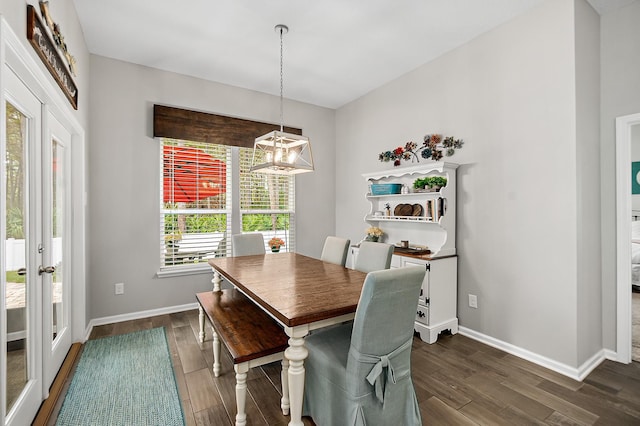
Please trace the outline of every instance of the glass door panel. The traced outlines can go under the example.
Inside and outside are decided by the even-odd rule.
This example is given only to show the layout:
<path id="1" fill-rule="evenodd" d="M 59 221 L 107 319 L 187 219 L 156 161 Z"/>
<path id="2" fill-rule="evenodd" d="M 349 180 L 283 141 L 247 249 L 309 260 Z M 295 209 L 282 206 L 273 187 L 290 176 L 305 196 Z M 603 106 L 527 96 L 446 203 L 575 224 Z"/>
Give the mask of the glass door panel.
<path id="1" fill-rule="evenodd" d="M 64 227 L 66 214 L 65 207 L 65 202 L 64 170 L 65 166 L 64 157 L 64 148 L 59 142 L 54 139 L 51 147 L 52 151 L 51 172 L 52 181 L 51 202 L 51 214 L 52 256 L 52 265 L 56 268 L 51 276 L 52 308 L 52 340 L 55 340 L 57 335 L 66 325 L 64 322 L 64 288 L 63 284 L 65 268 L 64 259 Z"/>
<path id="2" fill-rule="evenodd" d="M 28 329 L 29 299 L 28 294 L 29 288 L 26 278 L 28 251 L 28 240 L 26 234 L 25 218 L 27 218 L 27 164 L 28 118 L 10 103 L 6 101 L 6 132 L 5 173 L 6 189 L 5 193 L 6 217 L 5 263 L 6 277 L 5 298 L 7 343 L 6 348 L 6 412 L 10 411 L 28 381 L 28 352 L 30 348 L 27 339 L 30 334 Z"/>

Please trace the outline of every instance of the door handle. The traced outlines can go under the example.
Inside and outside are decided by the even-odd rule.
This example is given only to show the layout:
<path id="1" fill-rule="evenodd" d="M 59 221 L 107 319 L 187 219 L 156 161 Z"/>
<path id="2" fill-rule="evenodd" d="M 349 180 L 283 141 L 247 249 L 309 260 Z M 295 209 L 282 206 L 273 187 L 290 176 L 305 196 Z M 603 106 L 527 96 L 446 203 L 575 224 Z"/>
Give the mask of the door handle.
<path id="1" fill-rule="evenodd" d="M 20 268 L 17 270 L 17 274 L 21 276 L 23 276 L 27 274 L 27 269 L 25 268 Z"/>
<path id="2" fill-rule="evenodd" d="M 44 273 L 48 273 L 50 274 L 55 272 L 55 268 L 54 266 L 50 266 L 44 267 L 41 265 L 40 264 L 38 271 L 39 275 L 41 275 Z"/>

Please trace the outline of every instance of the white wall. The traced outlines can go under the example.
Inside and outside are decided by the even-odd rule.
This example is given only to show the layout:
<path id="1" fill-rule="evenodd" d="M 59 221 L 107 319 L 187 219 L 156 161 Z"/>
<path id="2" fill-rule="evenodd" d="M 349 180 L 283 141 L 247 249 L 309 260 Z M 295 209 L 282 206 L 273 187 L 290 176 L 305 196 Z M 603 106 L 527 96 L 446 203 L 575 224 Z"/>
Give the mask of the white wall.
<path id="1" fill-rule="evenodd" d="M 91 125 L 88 168 L 90 172 L 89 197 L 90 224 L 89 269 L 91 292 L 90 314 L 92 319 L 195 302 L 194 294 L 211 288 L 211 273 L 170 278 L 155 278 L 160 265 L 158 242 L 159 219 L 160 170 L 159 143 L 152 138 L 152 106 L 156 103 L 273 123 L 279 123 L 279 97 L 272 96 L 97 56 L 91 56 Z M 312 143 L 316 171 L 296 177 L 297 225 L 297 252 L 319 257 L 325 236 L 334 233 L 335 131 L 333 110 L 294 102 L 285 102 L 285 124 L 301 128 Z M 114 296 L 114 284 L 118 282 L 125 282 L 125 295 Z"/>
<path id="2" fill-rule="evenodd" d="M 602 258 L 603 340 L 605 348 L 616 351 L 616 231 L 615 190 L 616 186 L 615 171 L 615 117 L 640 113 L 640 34 L 640 2 L 637 1 L 627 6 L 606 14 L 601 17 L 601 138 L 601 166 Z"/>
<path id="3" fill-rule="evenodd" d="M 77 59 L 77 75 L 74 80 L 78 88 L 78 109 L 75 113 L 76 118 L 86 130 L 88 122 L 88 102 L 89 54 L 72 0 L 57 0 L 49 3 L 49 7 L 52 18 L 60 27 L 69 51 Z M 53 85 L 57 87 L 57 85 L 26 38 L 26 20 L 27 4 L 33 5 L 40 16 L 39 2 L 35 0 L 29 0 L 25 2 L 12 0 L 1 0 L 0 5 L 0 12 L 14 31 L 21 39 L 28 50 L 46 73 Z"/>
<path id="4" fill-rule="evenodd" d="M 600 228 L 601 224 L 600 206 L 601 200 L 599 191 L 600 175 L 599 135 L 600 129 L 600 50 L 599 46 L 600 34 L 600 17 L 590 5 L 583 0 L 575 0 L 575 30 L 576 118 L 577 198 L 577 279 L 576 283 L 577 303 L 577 367 L 587 362 L 591 357 L 602 349 L 601 254 Z"/>
<path id="5" fill-rule="evenodd" d="M 448 160 L 462 164 L 458 171 L 457 247 L 458 251 L 458 313 L 461 325 L 500 340 L 572 366 L 577 365 L 577 211 L 576 86 L 574 52 L 574 5 L 572 0 L 544 2 L 541 6 L 339 109 L 336 118 L 338 155 L 336 189 L 337 233 L 355 240 L 362 237 L 365 225 L 362 219 L 367 210 L 364 194 L 367 188 L 360 174 L 392 167 L 389 163 L 378 163 L 377 154 L 411 140 L 419 142 L 426 133 L 438 132 L 465 139 L 466 145 Z M 478 309 L 470 309 L 466 303 L 469 292 L 478 296 Z"/>

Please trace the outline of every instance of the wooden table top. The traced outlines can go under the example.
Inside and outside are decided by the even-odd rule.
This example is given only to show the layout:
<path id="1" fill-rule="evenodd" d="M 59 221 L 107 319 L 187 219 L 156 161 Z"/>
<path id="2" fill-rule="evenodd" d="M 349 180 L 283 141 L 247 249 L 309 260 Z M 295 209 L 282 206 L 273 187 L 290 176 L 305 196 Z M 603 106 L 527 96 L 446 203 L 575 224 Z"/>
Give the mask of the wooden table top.
<path id="1" fill-rule="evenodd" d="M 366 274 L 337 265 L 295 253 L 281 253 L 250 256 L 215 258 L 208 261 L 211 266 L 286 326 L 292 327 L 355 312 Z"/>

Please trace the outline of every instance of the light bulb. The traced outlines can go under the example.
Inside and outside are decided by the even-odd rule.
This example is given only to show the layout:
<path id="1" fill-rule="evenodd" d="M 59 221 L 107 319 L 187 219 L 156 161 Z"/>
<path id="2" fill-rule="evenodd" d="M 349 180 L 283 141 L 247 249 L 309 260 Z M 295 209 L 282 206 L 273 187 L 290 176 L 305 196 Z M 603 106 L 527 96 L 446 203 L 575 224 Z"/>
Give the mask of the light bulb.
<path id="1" fill-rule="evenodd" d="M 282 150 L 280 149 L 278 149 L 275 154 L 275 162 L 281 162 L 282 158 Z"/>
<path id="2" fill-rule="evenodd" d="M 294 164 L 296 160 L 297 156 L 297 155 L 296 151 L 290 151 L 288 155 L 288 161 L 290 164 Z"/>

